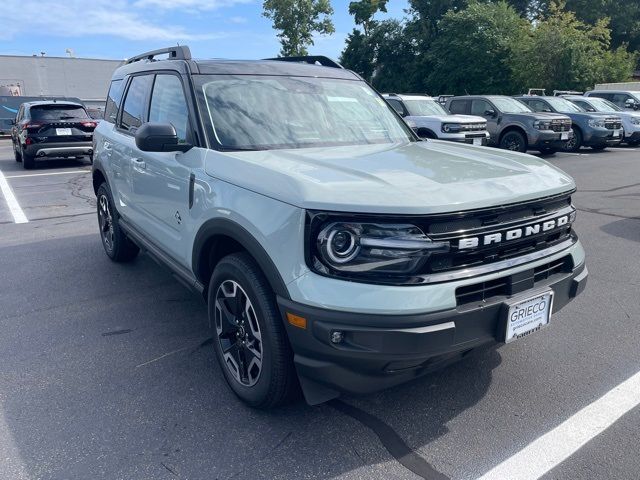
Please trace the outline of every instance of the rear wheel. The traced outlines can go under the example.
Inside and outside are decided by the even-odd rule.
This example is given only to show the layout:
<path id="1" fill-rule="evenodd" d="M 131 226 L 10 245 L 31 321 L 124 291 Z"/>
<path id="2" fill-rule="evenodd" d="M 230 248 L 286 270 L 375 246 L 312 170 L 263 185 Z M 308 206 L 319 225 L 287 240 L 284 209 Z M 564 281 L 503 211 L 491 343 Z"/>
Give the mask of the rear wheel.
<path id="1" fill-rule="evenodd" d="M 14 143 L 13 144 L 15 160 L 17 162 L 22 162 L 22 155 L 19 147 Z"/>
<path id="2" fill-rule="evenodd" d="M 223 258 L 214 269 L 209 286 L 208 295 L 209 318 L 214 330 L 214 348 L 225 379 L 235 394 L 249 406 L 260 408 L 271 408 L 287 402 L 294 394 L 297 384 L 291 350 L 275 299 L 274 294 L 260 269 L 253 258 L 245 253 L 236 253 Z"/>
<path id="3" fill-rule="evenodd" d="M 504 134 L 500 142 L 500 148 L 508 150 L 520 152 L 524 153 L 527 149 L 527 145 L 526 140 L 523 134 L 517 131 L 510 131 Z"/>
<path id="4" fill-rule="evenodd" d="M 121 229 L 118 222 L 118 214 L 113 207 L 113 202 L 111 193 L 106 183 L 102 183 L 98 189 L 97 196 L 97 215 L 101 238 L 105 252 L 110 259 L 116 262 L 126 262 L 134 259 L 140 250 L 124 233 Z"/>
<path id="5" fill-rule="evenodd" d="M 24 169 L 28 169 L 29 170 L 35 168 L 35 156 L 27 154 L 24 149 L 21 149 L 21 156 L 23 163 L 23 165 Z"/>

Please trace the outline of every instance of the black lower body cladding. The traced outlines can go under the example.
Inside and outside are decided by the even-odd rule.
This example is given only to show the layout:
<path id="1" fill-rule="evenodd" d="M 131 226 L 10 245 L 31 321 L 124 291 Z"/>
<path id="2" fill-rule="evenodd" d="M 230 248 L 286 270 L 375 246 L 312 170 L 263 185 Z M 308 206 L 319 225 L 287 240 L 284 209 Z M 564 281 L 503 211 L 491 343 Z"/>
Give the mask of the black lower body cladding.
<path id="1" fill-rule="evenodd" d="M 455 361 L 477 347 L 504 342 L 507 295 L 496 295 L 482 302 L 466 303 L 450 310 L 424 314 L 404 315 L 376 315 L 341 312 L 306 306 L 279 297 L 278 302 L 294 353 L 294 361 L 306 399 L 311 404 L 321 403 L 339 396 L 342 392 L 354 394 L 365 394 L 403 383 Z M 536 283 L 532 293 L 542 288 L 550 288 L 554 291 L 553 312 L 557 312 L 585 289 L 588 272 L 583 264 L 566 271 L 560 272 Z M 306 318 L 306 328 L 296 327 L 287 321 L 287 313 Z M 515 284 L 523 281 L 523 271 L 506 281 Z M 532 268 L 530 276 L 532 282 L 535 275 Z"/>

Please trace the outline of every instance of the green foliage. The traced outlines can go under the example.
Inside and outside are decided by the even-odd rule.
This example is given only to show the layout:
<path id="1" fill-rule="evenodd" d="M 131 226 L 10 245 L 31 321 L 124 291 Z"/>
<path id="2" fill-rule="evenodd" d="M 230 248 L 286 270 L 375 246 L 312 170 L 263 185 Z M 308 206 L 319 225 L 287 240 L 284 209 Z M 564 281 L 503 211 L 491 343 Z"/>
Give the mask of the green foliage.
<path id="1" fill-rule="evenodd" d="M 314 44 L 313 39 L 313 33 L 330 34 L 335 31 L 331 18 L 333 10 L 329 0 L 265 0 L 263 4 L 263 16 L 272 20 L 274 28 L 279 31 L 278 36 L 282 46 L 280 56 L 295 56 L 307 54 L 307 47 Z"/>
<path id="2" fill-rule="evenodd" d="M 344 66 L 357 72 L 379 89 L 386 91 L 444 93 L 519 93 L 530 87 L 585 90 L 597 83 L 629 80 L 638 57 L 635 46 L 629 53 L 627 42 L 640 42 L 640 0 L 566 0 L 566 5 L 555 0 L 410 0 L 409 17 L 401 21 L 374 22 L 373 0 L 351 3 L 350 13 L 358 15 L 358 24 L 364 28 L 363 22 L 369 22 L 365 33 L 357 29 L 349 35 L 341 59 Z M 611 29 L 605 12 L 611 11 Z"/>
<path id="3" fill-rule="evenodd" d="M 431 45 L 430 52 L 433 61 L 427 84 L 432 92 L 451 94 L 508 93 L 516 93 L 512 80 L 510 63 L 514 48 L 527 33 L 528 22 L 519 16 L 515 9 L 505 2 L 489 3 L 481 3 L 473 2 L 466 9 L 456 12 L 450 11 L 444 15 L 439 26 L 439 35 Z"/>
<path id="4" fill-rule="evenodd" d="M 600 82 L 614 82 L 628 80 L 635 61 L 634 56 L 621 47 L 615 50 L 610 50 L 611 37 L 607 19 L 599 20 L 593 25 L 585 23 L 577 19 L 575 13 L 563 10 L 564 4 L 552 3 L 549 8 L 549 14 L 531 26 L 529 34 L 521 40 L 514 50 L 512 58 L 512 70 L 515 83 L 525 86 L 562 89 L 585 90 Z"/>
<path id="5" fill-rule="evenodd" d="M 362 26 L 365 36 L 368 36 L 371 29 L 374 25 L 373 17 L 378 11 L 387 12 L 386 7 L 388 0 L 361 0 L 357 1 L 353 1 L 349 3 L 349 13 L 354 16 L 355 23 Z"/>

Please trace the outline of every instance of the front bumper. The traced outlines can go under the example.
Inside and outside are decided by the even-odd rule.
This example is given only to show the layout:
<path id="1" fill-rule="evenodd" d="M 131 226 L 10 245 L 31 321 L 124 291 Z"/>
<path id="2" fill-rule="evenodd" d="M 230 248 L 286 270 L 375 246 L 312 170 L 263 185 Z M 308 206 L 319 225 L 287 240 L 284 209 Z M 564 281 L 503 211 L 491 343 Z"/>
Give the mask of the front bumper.
<path id="1" fill-rule="evenodd" d="M 32 144 L 26 147 L 25 150 L 27 154 L 35 156 L 37 158 L 43 158 L 48 157 L 53 158 L 62 157 L 91 155 L 93 152 L 93 145 L 91 141 L 87 142 L 74 142 L 62 143 L 58 142 L 46 143 L 38 143 Z"/>
<path id="2" fill-rule="evenodd" d="M 294 352 L 294 361 L 307 402 L 317 404 L 338 396 L 343 392 L 358 394 L 369 393 L 403 383 L 455 361 L 479 346 L 503 341 L 505 301 L 512 295 L 552 288 L 555 293 L 553 307 L 554 314 L 585 289 L 588 273 L 584 263 L 575 267 L 571 266 L 569 271 L 555 274 L 543 280 L 534 282 L 535 275 L 533 269 L 508 275 L 511 294 L 499 295 L 474 303 L 465 303 L 454 308 L 432 313 L 401 315 L 381 315 L 343 312 L 308 306 L 278 297 L 278 302 Z M 287 322 L 287 313 L 306 318 L 306 329 L 295 327 Z M 341 332 L 342 340 L 337 344 L 330 341 L 334 332 Z"/>
<path id="3" fill-rule="evenodd" d="M 467 133 L 457 133 L 453 134 L 449 133 L 440 133 L 439 139 L 449 141 L 474 145 L 473 144 L 485 146 L 488 144 L 489 136 L 488 132 L 469 132 Z"/>
<path id="4" fill-rule="evenodd" d="M 559 150 L 564 148 L 568 140 L 573 137 L 573 132 L 557 132 L 545 130 L 537 130 L 528 135 L 528 146 L 532 149 L 554 149 Z M 568 138 L 564 140 L 561 139 L 563 133 L 568 133 Z"/>
<path id="5" fill-rule="evenodd" d="M 625 135 L 624 139 L 626 142 L 630 142 L 634 143 L 636 142 L 640 142 L 640 130 L 637 131 L 631 132 L 629 132 L 625 131 Z"/>
<path id="6" fill-rule="evenodd" d="M 610 130 L 602 128 L 593 128 L 585 131 L 583 138 L 583 145 L 591 147 L 606 146 L 614 146 L 621 143 L 624 135 L 624 133 L 621 129 L 618 137 L 614 137 L 613 130 Z"/>

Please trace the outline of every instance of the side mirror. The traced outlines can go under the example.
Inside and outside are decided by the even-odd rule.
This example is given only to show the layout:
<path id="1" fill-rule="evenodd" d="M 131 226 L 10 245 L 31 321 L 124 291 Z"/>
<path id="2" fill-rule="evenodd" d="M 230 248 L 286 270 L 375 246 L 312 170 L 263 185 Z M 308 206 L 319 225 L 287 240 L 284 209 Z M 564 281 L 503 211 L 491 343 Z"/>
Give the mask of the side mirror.
<path id="1" fill-rule="evenodd" d="M 487 110 L 484 113 L 485 116 L 494 117 L 496 116 L 496 114 L 495 110 L 491 109 Z"/>
<path id="2" fill-rule="evenodd" d="M 636 109 L 637 111 L 638 107 L 638 103 L 633 99 L 627 99 L 625 102 L 625 108 Z"/>
<path id="3" fill-rule="evenodd" d="M 135 134 L 135 143 L 140 150 L 148 152 L 186 152 L 194 146 L 187 144 L 180 144 L 175 128 L 170 124 L 149 122 L 142 125 L 138 128 Z"/>

